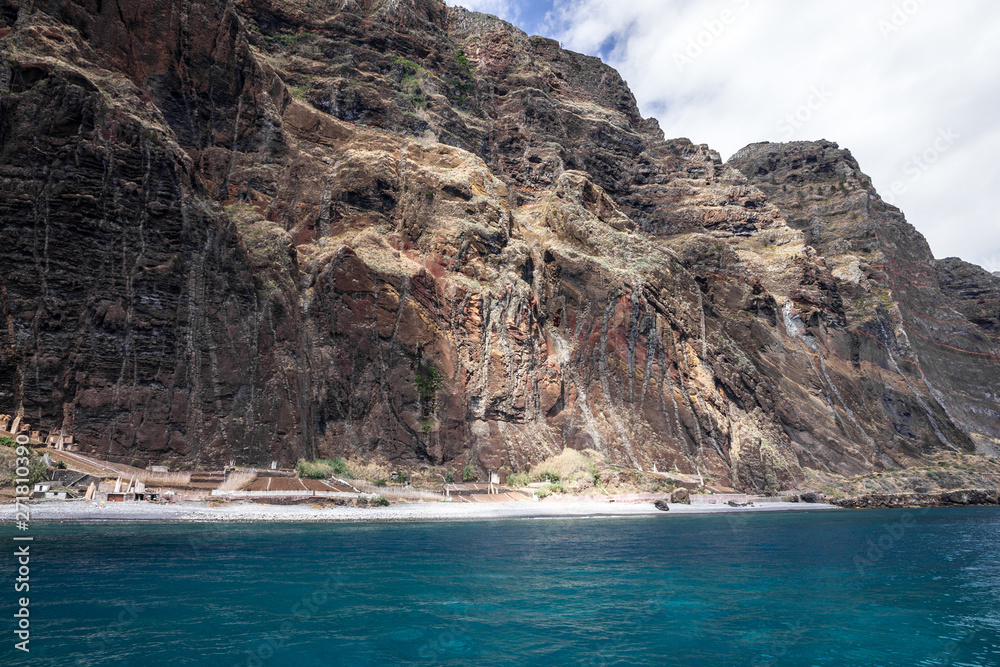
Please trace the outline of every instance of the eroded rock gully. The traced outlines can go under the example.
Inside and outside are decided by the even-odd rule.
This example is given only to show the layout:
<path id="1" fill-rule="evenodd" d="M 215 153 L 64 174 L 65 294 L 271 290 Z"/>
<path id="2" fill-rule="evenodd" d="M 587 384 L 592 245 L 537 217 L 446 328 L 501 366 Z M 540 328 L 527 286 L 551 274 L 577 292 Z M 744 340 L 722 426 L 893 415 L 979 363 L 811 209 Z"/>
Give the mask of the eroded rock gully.
<path id="1" fill-rule="evenodd" d="M 761 490 L 795 484 L 805 467 L 845 474 L 912 464 L 939 450 L 989 450 L 1000 438 L 996 315 L 972 303 L 994 277 L 935 262 L 923 238 L 880 198 L 849 153 L 831 143 L 753 144 L 724 164 L 716 152 L 684 139 L 665 140 L 654 119 L 642 119 L 627 86 L 611 68 L 498 20 L 428 0 L 355 0 L 318 4 L 261 0 L 180 2 L 6 2 L 3 6 L 0 125 L 0 202 L 4 335 L 0 357 L 0 409 L 46 432 L 64 429 L 97 454 L 192 463 L 293 461 L 302 456 L 361 454 L 412 465 L 473 463 L 477 468 L 518 470 L 565 447 L 594 448 L 621 466 L 702 474 L 731 486 Z"/>

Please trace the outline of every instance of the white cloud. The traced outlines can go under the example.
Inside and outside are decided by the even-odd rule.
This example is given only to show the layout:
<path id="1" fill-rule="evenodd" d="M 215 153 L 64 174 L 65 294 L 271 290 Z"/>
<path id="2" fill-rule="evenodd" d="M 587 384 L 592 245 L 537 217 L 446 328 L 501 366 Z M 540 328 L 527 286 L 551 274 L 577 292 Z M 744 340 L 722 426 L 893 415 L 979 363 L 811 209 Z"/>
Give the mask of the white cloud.
<path id="1" fill-rule="evenodd" d="M 902 208 L 910 222 L 927 236 L 937 257 L 957 255 L 995 271 L 1000 269 L 1000 224 L 991 200 L 1000 183 L 1000 113 L 1000 13 L 987 0 L 970 0 L 960 3 L 935 3 L 928 0 L 848 0 L 806 4 L 797 0 L 717 0 L 711 3 L 682 0 L 555 0 L 543 31 L 573 50 L 602 55 L 629 83 L 645 115 L 656 116 L 668 137 L 684 136 L 710 145 L 727 157 L 749 142 L 828 138 L 851 150 L 882 194 Z M 944 150 L 932 156 L 939 133 L 950 131 L 959 136 Z M 912 158 L 926 153 L 935 158 L 914 171 Z"/>
<path id="2" fill-rule="evenodd" d="M 510 0 L 447 0 L 446 4 L 453 6 L 461 6 L 472 11 L 480 12 L 496 16 L 514 24 L 518 24 L 520 13 L 518 5 Z"/>

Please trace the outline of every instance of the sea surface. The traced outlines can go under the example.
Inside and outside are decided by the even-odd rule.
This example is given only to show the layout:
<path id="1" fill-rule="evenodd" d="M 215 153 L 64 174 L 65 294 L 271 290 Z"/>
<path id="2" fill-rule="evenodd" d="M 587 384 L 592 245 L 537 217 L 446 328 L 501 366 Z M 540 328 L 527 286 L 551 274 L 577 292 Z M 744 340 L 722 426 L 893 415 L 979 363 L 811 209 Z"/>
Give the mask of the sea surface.
<path id="1" fill-rule="evenodd" d="M 390 524 L 32 524 L 30 655 L 13 650 L 13 558 L 5 558 L 2 665 L 182 665 L 241 666 L 414 665 L 490 665 L 867 666 L 1000 666 L 1000 511 L 995 508 L 686 516 L 665 514 L 646 518 Z M 11 546 L 12 526 L 4 525 L 1 538 Z"/>

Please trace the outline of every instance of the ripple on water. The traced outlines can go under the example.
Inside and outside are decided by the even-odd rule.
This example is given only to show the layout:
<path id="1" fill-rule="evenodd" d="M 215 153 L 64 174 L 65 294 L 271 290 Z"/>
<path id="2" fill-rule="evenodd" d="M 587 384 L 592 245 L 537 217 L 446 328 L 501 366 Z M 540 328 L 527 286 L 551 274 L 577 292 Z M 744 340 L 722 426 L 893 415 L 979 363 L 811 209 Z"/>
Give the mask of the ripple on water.
<path id="1" fill-rule="evenodd" d="M 40 525 L 32 565 L 33 650 L 30 661 L 6 652 L 0 661 L 6 665 L 397 665 L 574 665 L 597 664 L 816 665 L 1000 665 L 1000 511 L 976 508 L 918 511 L 888 547 L 871 559 L 870 545 L 903 519 L 902 511 L 749 515 L 737 524 L 716 516 L 671 516 L 605 520 L 422 523 L 356 526 L 303 524 L 231 525 Z"/>

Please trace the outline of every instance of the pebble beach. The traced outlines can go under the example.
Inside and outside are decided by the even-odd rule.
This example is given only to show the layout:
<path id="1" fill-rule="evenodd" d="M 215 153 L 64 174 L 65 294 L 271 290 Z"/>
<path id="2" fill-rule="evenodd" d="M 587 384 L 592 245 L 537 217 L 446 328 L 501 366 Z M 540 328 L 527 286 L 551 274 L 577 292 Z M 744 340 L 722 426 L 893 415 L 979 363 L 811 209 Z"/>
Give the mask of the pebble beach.
<path id="1" fill-rule="evenodd" d="M 403 502 L 384 507 L 371 507 L 296 505 L 273 505 L 245 502 L 211 503 L 204 502 L 150 503 L 107 503 L 92 501 L 71 500 L 34 502 L 29 505 L 31 521 L 112 522 L 116 521 L 219 522 L 396 522 L 419 521 L 485 521 L 517 519 L 662 516 L 666 518 L 682 514 L 752 513 L 783 511 L 814 511 L 839 509 L 830 504 L 769 503 L 751 507 L 734 508 L 727 505 L 698 505 L 670 504 L 667 512 L 657 509 L 651 502 L 631 503 L 600 501 L 526 502 L 508 503 Z M 12 522 L 15 517 L 15 505 L 0 505 L 0 522 Z"/>

